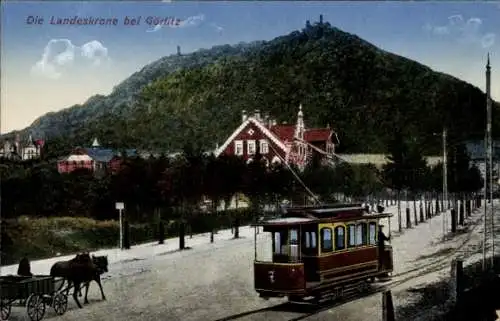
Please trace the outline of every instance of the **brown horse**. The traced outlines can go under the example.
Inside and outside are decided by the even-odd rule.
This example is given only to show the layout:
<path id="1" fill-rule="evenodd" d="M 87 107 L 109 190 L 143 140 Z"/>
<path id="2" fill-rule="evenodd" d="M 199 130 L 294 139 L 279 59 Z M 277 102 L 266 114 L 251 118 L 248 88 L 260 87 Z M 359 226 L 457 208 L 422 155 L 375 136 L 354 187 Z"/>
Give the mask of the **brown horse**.
<path id="1" fill-rule="evenodd" d="M 55 263 L 51 268 L 50 275 L 54 277 L 62 277 L 67 280 L 68 283 L 67 292 L 72 284 L 74 288 L 73 297 L 79 308 L 82 308 L 77 296 L 77 291 L 80 291 L 81 284 L 84 284 L 95 279 L 95 276 L 99 271 L 92 261 L 91 256 L 87 253 L 77 254 L 76 257 L 68 261 L 60 261 Z"/>
<path id="2" fill-rule="evenodd" d="M 108 261 L 107 256 L 96 256 L 92 255 L 92 261 L 95 266 L 97 271 L 96 272 L 92 280 L 88 282 L 85 282 L 86 291 L 85 292 L 84 304 L 88 304 L 89 302 L 87 296 L 88 296 L 88 292 L 91 281 L 95 281 L 98 285 L 100 289 L 102 297 L 102 300 L 106 300 L 105 294 L 104 294 L 101 282 L 101 274 L 108 272 Z M 80 296 L 82 295 L 80 290 Z"/>

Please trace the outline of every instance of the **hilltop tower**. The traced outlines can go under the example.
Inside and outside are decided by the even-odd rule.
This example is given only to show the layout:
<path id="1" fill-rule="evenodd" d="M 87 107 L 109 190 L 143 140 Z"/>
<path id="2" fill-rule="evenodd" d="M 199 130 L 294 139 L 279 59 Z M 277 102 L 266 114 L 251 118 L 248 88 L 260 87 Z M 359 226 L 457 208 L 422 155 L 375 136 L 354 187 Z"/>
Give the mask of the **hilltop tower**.
<path id="1" fill-rule="evenodd" d="M 177 45 L 177 55 L 180 56 L 181 56 L 181 49 L 179 45 Z"/>

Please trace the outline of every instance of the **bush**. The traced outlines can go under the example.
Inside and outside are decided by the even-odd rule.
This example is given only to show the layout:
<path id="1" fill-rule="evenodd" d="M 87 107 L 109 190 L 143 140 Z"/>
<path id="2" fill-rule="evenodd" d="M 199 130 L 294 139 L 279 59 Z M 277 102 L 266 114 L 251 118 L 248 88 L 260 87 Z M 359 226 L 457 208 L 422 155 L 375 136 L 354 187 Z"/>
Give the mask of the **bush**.
<path id="1" fill-rule="evenodd" d="M 31 260 L 75 253 L 82 251 L 93 251 L 99 249 L 117 247 L 119 242 L 119 223 L 115 221 L 100 221 L 83 217 L 63 217 L 37 218 L 22 217 L 2 222 L 2 264 L 15 264 L 25 255 Z M 225 229 L 233 226 L 235 218 L 239 218 L 241 226 L 253 222 L 254 218 L 253 212 L 249 209 L 236 209 L 217 213 L 202 213 L 184 216 L 193 234 L 209 232 L 213 229 Z M 134 245 L 151 241 L 156 241 L 158 237 L 158 224 L 132 224 L 130 228 L 130 237 L 131 245 Z M 165 238 L 178 237 L 180 219 L 165 221 Z"/>
<path id="2" fill-rule="evenodd" d="M 119 238 L 119 224 L 115 221 L 97 221 L 92 219 L 79 217 L 29 218 L 25 216 L 18 219 L 7 221 L 5 230 L 1 237 L 11 241 L 13 245 L 2 249 L 2 264 L 10 264 L 17 263 L 22 256 L 27 256 L 30 260 L 74 253 L 86 250 L 90 251 L 118 246 Z M 146 224 L 132 225 L 130 229 L 133 244 L 142 243 L 154 240 L 153 227 Z"/>

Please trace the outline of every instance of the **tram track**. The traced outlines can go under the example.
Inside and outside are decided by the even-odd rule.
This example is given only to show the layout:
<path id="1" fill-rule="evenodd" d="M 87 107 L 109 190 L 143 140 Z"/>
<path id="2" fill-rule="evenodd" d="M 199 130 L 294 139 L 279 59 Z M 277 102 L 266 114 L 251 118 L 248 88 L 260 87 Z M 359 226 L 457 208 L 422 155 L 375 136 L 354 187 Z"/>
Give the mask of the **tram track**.
<path id="1" fill-rule="evenodd" d="M 465 237 L 452 251 L 433 260 L 399 273 L 393 274 L 391 280 L 383 283 L 372 283 L 368 289 L 361 293 L 355 290 L 357 284 L 352 285 L 345 289 L 346 295 L 336 299 L 317 304 L 300 304 L 292 302 L 285 302 L 268 307 L 238 314 L 216 320 L 217 321 L 225 321 L 250 319 L 261 320 L 286 320 L 281 317 L 277 318 L 273 317 L 277 313 L 281 314 L 285 313 L 300 314 L 300 315 L 285 319 L 288 321 L 297 321 L 304 320 L 315 315 L 346 304 L 367 298 L 376 294 L 391 290 L 403 285 L 417 278 L 446 269 L 449 265 L 452 258 L 470 244 L 474 234 L 481 225 L 484 219 L 484 214 L 480 213 L 481 216 L 475 220 L 471 221 Z"/>

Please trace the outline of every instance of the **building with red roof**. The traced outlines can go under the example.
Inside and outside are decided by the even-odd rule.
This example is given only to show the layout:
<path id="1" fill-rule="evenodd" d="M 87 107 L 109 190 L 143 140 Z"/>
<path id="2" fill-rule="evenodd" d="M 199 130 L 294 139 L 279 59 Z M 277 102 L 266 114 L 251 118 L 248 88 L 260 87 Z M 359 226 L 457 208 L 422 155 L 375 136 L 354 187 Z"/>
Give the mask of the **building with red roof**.
<path id="1" fill-rule="evenodd" d="M 319 155 L 325 162 L 334 159 L 335 146 L 339 144 L 338 138 L 335 132 L 328 127 L 324 128 L 305 128 L 302 106 L 300 104 L 296 123 L 292 125 L 288 124 L 282 124 L 278 125 L 275 121 L 262 118 L 258 110 L 255 111 L 253 115 L 248 115 L 243 110 L 242 122 L 239 126 L 220 147 L 216 149 L 215 155 L 218 156 L 223 154 L 240 156 L 248 162 L 252 161 L 258 151 L 266 163 L 283 163 L 294 164 L 303 169 L 312 158 L 315 153 Z"/>

